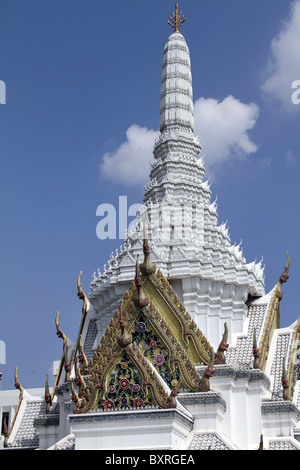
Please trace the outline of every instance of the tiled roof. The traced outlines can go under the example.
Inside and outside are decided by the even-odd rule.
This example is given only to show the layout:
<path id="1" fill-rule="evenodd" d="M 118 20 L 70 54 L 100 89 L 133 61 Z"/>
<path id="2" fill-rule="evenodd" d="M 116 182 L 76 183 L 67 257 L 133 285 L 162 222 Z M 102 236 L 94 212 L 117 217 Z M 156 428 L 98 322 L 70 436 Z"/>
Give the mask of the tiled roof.
<path id="1" fill-rule="evenodd" d="M 295 399 L 296 405 L 300 410 L 300 385 L 298 388 L 298 392 L 296 397 Z"/>
<path id="2" fill-rule="evenodd" d="M 46 410 L 46 403 L 43 401 L 27 401 L 25 407 L 22 418 L 15 436 L 12 442 L 8 442 L 8 447 L 38 447 L 39 443 L 39 439 L 36 433 L 34 426 L 34 420 L 42 414 L 45 414 Z"/>
<path id="3" fill-rule="evenodd" d="M 298 447 L 289 440 L 273 440 L 269 442 L 269 446 L 268 449 L 271 450 L 299 450 L 299 447 Z"/>
<path id="4" fill-rule="evenodd" d="M 274 376 L 273 388 L 272 393 L 272 399 L 282 399 L 282 385 L 281 381 L 282 377 L 282 364 L 284 359 L 285 361 L 288 351 L 291 335 L 290 331 L 286 333 L 279 333 L 277 336 L 276 346 L 274 354 L 270 371 L 270 375 Z"/>
<path id="5" fill-rule="evenodd" d="M 217 433 L 213 432 L 208 432 L 206 433 L 195 433 L 189 447 L 189 450 L 232 450 L 220 437 Z"/>
<path id="6" fill-rule="evenodd" d="M 53 448 L 55 450 L 75 450 L 75 438 L 73 434 L 70 434 L 57 443 Z"/>
<path id="7" fill-rule="evenodd" d="M 235 347 L 230 347 L 227 352 L 226 357 L 226 363 L 231 365 L 240 367 L 241 365 L 248 366 L 252 363 L 253 359 L 253 331 L 255 327 L 256 333 L 257 340 L 263 327 L 267 307 L 267 303 L 263 304 L 254 304 L 249 307 L 248 312 L 249 324 L 248 328 L 247 335 L 242 336 L 238 337 L 237 342 Z"/>

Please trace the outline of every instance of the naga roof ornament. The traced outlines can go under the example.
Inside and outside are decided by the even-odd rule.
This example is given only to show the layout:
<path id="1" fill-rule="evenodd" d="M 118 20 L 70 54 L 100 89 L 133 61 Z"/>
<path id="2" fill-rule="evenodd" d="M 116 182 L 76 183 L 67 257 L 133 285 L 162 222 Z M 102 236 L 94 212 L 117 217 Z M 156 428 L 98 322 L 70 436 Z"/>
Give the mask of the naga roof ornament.
<path id="1" fill-rule="evenodd" d="M 201 379 L 199 383 L 199 387 L 197 391 L 204 392 L 206 392 L 210 390 L 210 382 L 209 378 L 213 376 L 215 372 L 214 368 L 215 358 L 215 354 L 213 350 L 213 348 L 211 348 L 210 353 L 210 361 L 206 369 L 203 374 Z"/>
<path id="2" fill-rule="evenodd" d="M 56 315 L 55 322 L 55 323 L 57 331 L 56 333 L 58 337 L 63 339 L 64 345 L 67 341 L 67 337 L 66 336 L 61 329 L 60 324 L 58 320 L 59 316 L 59 312 L 58 310 Z"/>
<path id="3" fill-rule="evenodd" d="M 67 338 L 66 336 L 61 329 L 60 324 L 58 321 L 59 315 L 59 311 L 57 311 L 57 315 L 56 316 L 55 321 L 57 332 L 58 333 L 56 333 L 58 337 L 63 339 L 63 353 L 61 361 L 61 367 L 63 363 L 66 373 L 66 381 L 69 378 L 71 370 L 71 366 L 69 362 L 68 355 L 68 351 Z"/>
<path id="4" fill-rule="evenodd" d="M 155 273 L 157 268 L 156 264 L 152 263 L 152 262 L 150 254 L 150 248 L 146 234 L 146 227 L 144 224 L 144 231 L 143 248 L 144 260 L 142 264 L 140 266 L 141 272 L 146 276 L 148 276 Z"/>
<path id="5" fill-rule="evenodd" d="M 227 350 L 229 346 L 228 342 L 227 344 L 228 336 L 228 327 L 226 321 L 224 324 L 224 332 L 215 357 L 215 364 L 225 364 L 226 362 L 225 354 L 224 354 Z"/>
<path id="6" fill-rule="evenodd" d="M 82 343 L 82 336 L 80 333 L 79 337 L 78 354 L 78 359 L 81 366 L 86 367 L 88 366 L 88 361 L 84 352 L 84 349 Z"/>
<path id="7" fill-rule="evenodd" d="M 284 272 L 282 274 L 279 279 L 278 284 L 277 294 L 280 300 L 282 299 L 283 295 L 282 289 L 281 287 L 283 283 L 287 282 L 287 281 L 289 278 L 290 259 L 288 252 L 286 254 L 287 258 L 287 262 L 284 268 Z"/>
<path id="8" fill-rule="evenodd" d="M 74 380 L 75 383 L 79 388 L 80 386 L 83 391 L 86 389 L 86 384 L 81 373 L 81 370 L 78 364 L 78 357 L 76 357 L 75 366 L 75 372 L 76 376 Z"/>
<path id="9" fill-rule="evenodd" d="M 20 394 L 23 394 L 24 390 L 24 389 L 20 383 L 18 377 L 17 372 L 17 368 L 16 366 L 14 374 L 15 382 L 15 388 L 17 388 L 20 392 Z"/>
<path id="10" fill-rule="evenodd" d="M 143 283 L 141 275 L 139 261 L 139 255 L 137 255 L 136 265 L 135 282 L 137 295 L 135 301 L 138 307 L 142 308 L 148 304 L 149 303 L 149 299 L 145 294 L 143 289 L 142 286 Z"/>
<path id="11" fill-rule="evenodd" d="M 82 276 L 82 272 L 81 270 L 79 276 L 78 274 L 77 283 L 77 291 L 78 289 L 77 295 L 79 299 L 83 300 L 82 313 L 82 315 L 78 334 L 70 365 L 71 369 L 74 367 L 75 360 L 77 352 L 79 352 L 79 354 L 82 354 L 83 350 L 81 346 L 81 336 L 87 313 L 88 299 L 82 288 L 82 285 L 80 281 Z"/>

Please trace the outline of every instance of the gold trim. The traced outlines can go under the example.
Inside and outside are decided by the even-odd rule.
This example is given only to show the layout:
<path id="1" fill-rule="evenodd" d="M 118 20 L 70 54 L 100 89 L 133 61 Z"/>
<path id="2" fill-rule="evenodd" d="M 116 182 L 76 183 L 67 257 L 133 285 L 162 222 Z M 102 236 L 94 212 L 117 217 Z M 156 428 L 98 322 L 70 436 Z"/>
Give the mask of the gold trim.
<path id="1" fill-rule="evenodd" d="M 206 338 L 191 317 L 168 281 L 159 269 L 156 274 L 149 276 L 149 279 L 162 297 L 179 323 L 181 331 L 181 339 L 177 338 L 180 343 L 187 348 L 187 349 L 191 358 L 193 357 L 194 362 L 201 362 L 207 365 L 210 361 L 210 354 L 211 346 Z"/>

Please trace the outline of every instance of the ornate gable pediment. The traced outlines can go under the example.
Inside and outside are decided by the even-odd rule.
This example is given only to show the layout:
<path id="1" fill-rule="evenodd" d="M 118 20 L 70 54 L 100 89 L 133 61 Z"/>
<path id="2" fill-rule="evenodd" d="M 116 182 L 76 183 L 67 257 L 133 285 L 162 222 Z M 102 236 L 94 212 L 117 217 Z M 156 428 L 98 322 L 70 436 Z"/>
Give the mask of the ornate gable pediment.
<path id="1" fill-rule="evenodd" d="M 144 261 L 140 266 L 138 257 L 136 265 L 136 276 L 115 313 L 88 366 L 82 366 L 78 371 L 78 392 L 73 388 L 73 398 L 76 403 L 73 413 L 85 413 L 91 410 L 125 409 L 147 407 L 169 408 L 176 406 L 175 396 L 181 391 L 205 391 L 209 390 L 208 373 L 201 378 L 194 367 L 197 362 L 208 366 L 208 372 L 213 369 L 214 353 L 210 345 L 188 313 L 177 295 L 161 271 L 156 269 L 151 260 L 147 241 L 144 240 Z"/>

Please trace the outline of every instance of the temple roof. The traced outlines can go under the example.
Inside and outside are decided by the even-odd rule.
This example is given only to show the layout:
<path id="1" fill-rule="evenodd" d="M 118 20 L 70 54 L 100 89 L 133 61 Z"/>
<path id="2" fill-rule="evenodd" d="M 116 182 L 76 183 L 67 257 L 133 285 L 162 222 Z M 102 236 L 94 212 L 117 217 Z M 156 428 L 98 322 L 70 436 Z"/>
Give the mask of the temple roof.
<path id="1" fill-rule="evenodd" d="M 182 390 L 209 391 L 209 383 L 207 371 L 201 379 L 195 368 L 196 363 L 206 364 L 208 372 L 214 365 L 214 351 L 189 314 L 165 277 L 151 262 L 147 240 L 144 240 L 144 262 L 140 265 L 138 257 L 136 265 L 136 276 L 123 298 L 109 324 L 91 360 L 77 371 L 79 390 L 73 392 L 76 403 L 74 411 L 80 413 L 96 409 L 106 409 L 110 407 L 124 409 L 143 406 L 164 408 L 177 407 L 175 397 Z"/>
<path id="2" fill-rule="evenodd" d="M 127 235 L 122 250 L 109 258 L 108 269 L 94 277 L 91 287 L 90 300 L 95 305 L 94 309 L 82 289 L 79 275 L 77 282 L 78 296 L 83 303 L 77 338 L 72 342 L 62 330 L 57 312 L 56 321 L 57 336 L 63 341 L 62 356 L 59 364 L 54 387 L 50 390 L 46 376 L 44 397 L 33 397 L 24 390 L 15 371 L 15 386 L 21 392 L 11 428 L 6 433 L 6 447 L 38 447 L 38 435 L 36 428 L 60 423 L 58 396 L 66 391 L 68 411 L 73 412 L 72 420 L 80 420 L 80 414 L 90 413 L 90 420 L 106 421 L 105 412 L 114 411 L 113 419 L 125 419 L 125 415 L 144 411 L 162 416 L 161 412 L 172 411 L 186 417 L 192 430 L 194 417 L 185 406 L 196 397 L 200 406 L 217 401 L 222 409 L 226 412 L 226 401 L 218 391 L 210 391 L 211 376 L 231 374 L 233 379 L 241 375 L 263 376 L 268 390 L 258 414 L 280 409 L 291 410 L 296 419 L 300 420 L 300 358 L 297 349 L 300 337 L 300 318 L 288 328 L 279 329 L 279 305 L 283 295 L 282 284 L 288 279 L 289 257 L 283 273 L 270 293 L 265 296 L 262 263 L 246 263 L 239 245 L 232 245 L 226 224 L 218 225 L 216 203 L 211 203 L 210 185 L 203 180 L 204 169 L 203 160 L 196 160 L 200 149 L 199 139 L 194 135 L 193 99 L 189 50 L 179 29 L 184 19 L 176 3 L 176 10 L 169 21 L 174 30 L 167 42 L 164 50 L 161 89 L 160 116 L 160 136 L 155 145 L 149 185 L 145 188 L 145 205 L 147 213 L 143 236 L 137 228 Z M 185 443 L 188 450 L 228 450 L 236 447 L 218 431 L 194 429 Z M 209 336 L 200 329 L 197 317 L 200 310 L 206 323 L 211 313 L 214 336 L 220 344 L 216 352 Z M 295 440 L 286 438 L 270 438 L 266 446 L 270 449 L 291 449 L 299 447 Z M 57 450 L 75 449 L 75 437 L 70 433 L 50 448 Z M 240 329 L 232 335 L 233 341 L 228 350 L 228 336 L 231 332 L 227 322 L 223 322 L 226 314 L 230 320 L 241 315 Z M 181 288 L 179 281 L 190 283 L 183 300 L 170 281 Z M 186 215 L 184 236 L 179 235 L 182 212 Z M 108 319 L 102 336 L 99 324 Z M 173 213 L 162 213 L 162 207 L 172 208 Z M 151 254 L 147 237 L 149 228 L 151 234 Z M 104 306 L 99 301 L 100 296 L 109 299 Z M 196 303 L 199 309 L 192 315 L 190 310 Z M 219 337 L 220 321 L 224 330 L 223 337 Z M 161 227 L 154 226 L 159 218 L 162 222 Z M 145 257 L 141 264 L 139 258 L 142 253 Z M 140 221 L 146 214 L 142 210 Z M 235 295 L 241 286 L 239 297 Z"/>

